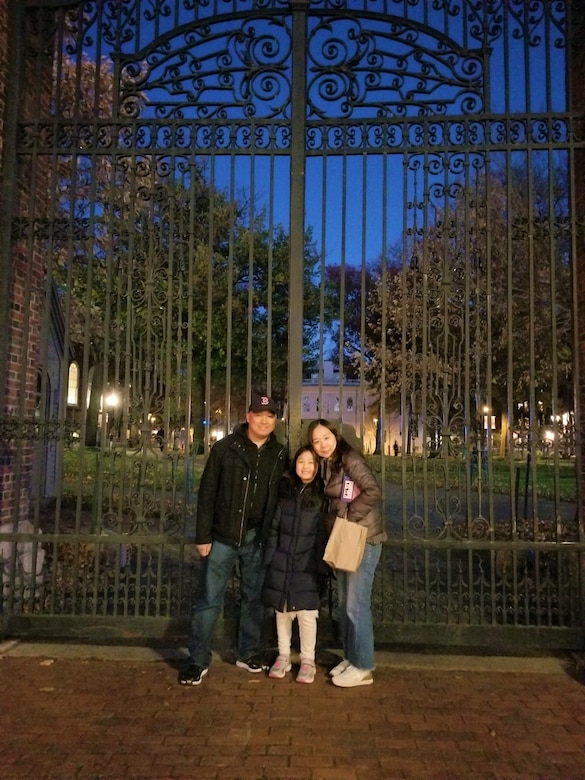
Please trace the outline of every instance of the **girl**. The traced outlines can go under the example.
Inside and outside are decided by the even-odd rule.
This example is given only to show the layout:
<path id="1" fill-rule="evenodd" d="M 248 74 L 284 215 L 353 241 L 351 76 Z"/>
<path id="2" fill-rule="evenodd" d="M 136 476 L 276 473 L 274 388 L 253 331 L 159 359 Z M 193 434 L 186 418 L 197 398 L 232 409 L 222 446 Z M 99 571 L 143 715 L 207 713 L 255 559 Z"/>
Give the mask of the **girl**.
<path id="1" fill-rule="evenodd" d="M 308 441 L 321 460 L 321 471 L 325 485 L 325 493 L 329 500 L 328 525 L 330 531 L 336 515 L 346 515 L 348 519 L 367 527 L 367 542 L 362 562 L 356 572 L 336 571 L 340 631 L 344 659 L 329 672 L 333 683 L 341 688 L 373 684 L 374 652 L 373 622 L 371 611 L 371 594 L 376 567 L 380 559 L 382 543 L 387 537 L 383 524 L 380 509 L 381 491 L 374 475 L 362 455 L 345 440 L 328 421 L 320 419 L 312 422 L 308 429 Z"/>
<path id="2" fill-rule="evenodd" d="M 299 629 L 301 662 L 296 681 L 300 683 L 312 683 L 315 676 L 315 656 L 318 610 L 320 605 L 319 584 L 328 567 L 322 561 L 326 535 L 323 519 L 325 503 L 322 481 L 318 475 L 318 459 L 309 446 L 303 446 L 295 454 L 291 467 L 289 480 L 284 489 L 273 520 L 266 547 L 265 562 L 267 566 L 263 595 L 265 605 L 275 608 L 279 654 L 269 672 L 269 677 L 282 679 L 291 668 L 291 646 L 293 621 L 297 617 Z"/>

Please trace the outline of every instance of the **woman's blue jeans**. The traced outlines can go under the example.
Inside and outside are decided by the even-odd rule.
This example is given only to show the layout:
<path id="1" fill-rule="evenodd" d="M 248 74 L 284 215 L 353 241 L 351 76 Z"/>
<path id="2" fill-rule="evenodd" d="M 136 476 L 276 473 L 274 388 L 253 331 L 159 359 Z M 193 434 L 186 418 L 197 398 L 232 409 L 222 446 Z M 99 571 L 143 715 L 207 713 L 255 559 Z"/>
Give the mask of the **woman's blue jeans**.
<path id="1" fill-rule="evenodd" d="M 380 559 L 382 544 L 366 544 L 363 559 L 357 571 L 352 573 L 336 571 L 338 603 L 338 615 L 342 645 L 345 657 L 353 666 L 365 670 L 375 669 L 373 621 L 371 607 L 371 596 L 375 572 Z"/>
<path id="2" fill-rule="evenodd" d="M 239 560 L 241 581 L 240 586 L 240 602 L 236 650 L 237 658 L 243 661 L 262 652 L 262 634 L 264 622 L 265 610 L 261 600 L 261 593 L 264 580 L 263 549 L 257 541 L 257 532 L 249 531 L 244 544 L 238 548 L 214 541 L 209 556 L 203 559 L 203 581 L 201 591 L 195 603 L 189 642 L 190 661 L 206 669 L 210 665 L 212 657 L 212 643 L 219 616 L 223 607 L 225 592 L 236 564 Z"/>

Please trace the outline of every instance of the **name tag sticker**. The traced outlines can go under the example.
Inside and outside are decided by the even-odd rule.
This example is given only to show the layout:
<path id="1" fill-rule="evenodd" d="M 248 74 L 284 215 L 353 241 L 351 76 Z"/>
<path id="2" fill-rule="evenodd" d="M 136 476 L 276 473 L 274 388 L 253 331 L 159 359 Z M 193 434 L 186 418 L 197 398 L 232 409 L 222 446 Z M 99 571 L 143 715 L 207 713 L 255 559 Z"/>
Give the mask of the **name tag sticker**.
<path id="1" fill-rule="evenodd" d="M 353 500 L 354 496 L 355 488 L 355 484 L 353 480 L 344 475 L 342 487 L 342 491 L 341 500 L 349 502 Z"/>

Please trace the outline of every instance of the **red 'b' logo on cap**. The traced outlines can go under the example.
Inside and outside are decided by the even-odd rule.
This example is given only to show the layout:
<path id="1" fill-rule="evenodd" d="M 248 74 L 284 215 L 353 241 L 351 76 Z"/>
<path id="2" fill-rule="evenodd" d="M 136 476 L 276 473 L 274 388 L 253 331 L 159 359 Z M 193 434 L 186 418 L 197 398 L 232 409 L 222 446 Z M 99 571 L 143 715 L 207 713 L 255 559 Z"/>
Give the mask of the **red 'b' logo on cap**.
<path id="1" fill-rule="evenodd" d="M 269 403 L 269 398 L 266 396 L 261 396 L 261 405 L 263 406 L 267 406 Z"/>

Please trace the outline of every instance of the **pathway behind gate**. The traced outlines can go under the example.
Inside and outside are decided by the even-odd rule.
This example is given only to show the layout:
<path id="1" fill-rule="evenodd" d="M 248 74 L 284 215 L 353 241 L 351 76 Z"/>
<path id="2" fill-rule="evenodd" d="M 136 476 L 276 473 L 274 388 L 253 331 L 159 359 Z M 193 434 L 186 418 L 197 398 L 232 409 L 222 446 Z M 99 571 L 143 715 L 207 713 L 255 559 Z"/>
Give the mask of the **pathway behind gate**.
<path id="1" fill-rule="evenodd" d="M 190 688 L 177 685 L 177 669 L 185 651 L 18 643 L 0 644 L 0 780 L 328 780 L 585 780 L 585 690 L 578 659 L 565 656 L 538 658 L 457 656 L 379 652 L 374 686 L 343 690 L 332 685 L 325 674 L 336 658 L 332 651 L 320 651 L 318 677 L 312 685 L 298 685 L 290 674 L 281 682 L 245 672 L 217 655 L 200 687 Z"/>

